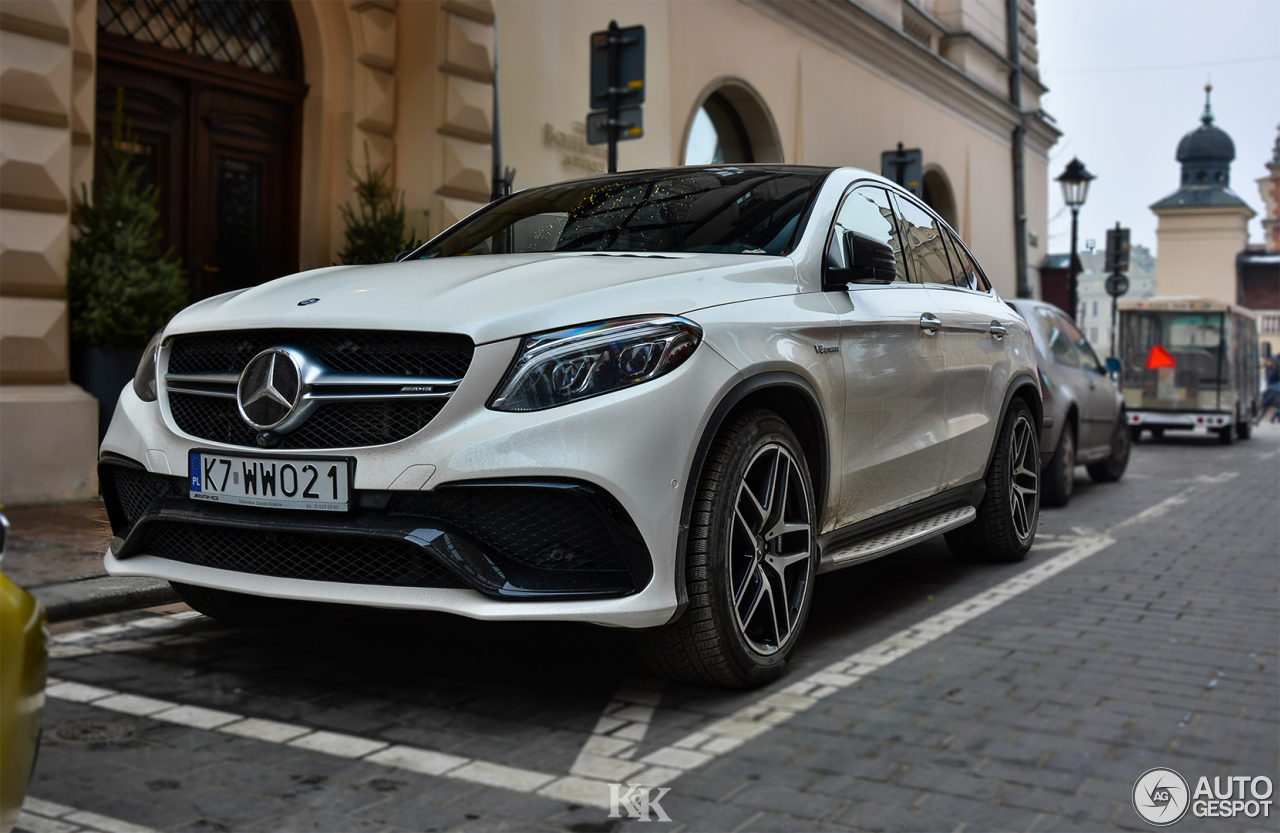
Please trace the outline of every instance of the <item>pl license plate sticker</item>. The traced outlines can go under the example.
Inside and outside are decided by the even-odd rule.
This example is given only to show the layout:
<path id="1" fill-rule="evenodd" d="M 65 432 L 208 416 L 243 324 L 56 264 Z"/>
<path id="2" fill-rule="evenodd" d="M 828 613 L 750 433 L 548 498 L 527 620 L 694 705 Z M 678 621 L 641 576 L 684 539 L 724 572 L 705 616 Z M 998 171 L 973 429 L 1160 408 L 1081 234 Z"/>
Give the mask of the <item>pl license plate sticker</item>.
<path id="1" fill-rule="evenodd" d="M 191 451 L 189 457 L 189 497 L 194 499 L 263 507 L 328 511 L 344 511 L 349 508 L 349 460 L 329 458 L 307 459 L 279 459 L 229 456 L 217 453 Z"/>

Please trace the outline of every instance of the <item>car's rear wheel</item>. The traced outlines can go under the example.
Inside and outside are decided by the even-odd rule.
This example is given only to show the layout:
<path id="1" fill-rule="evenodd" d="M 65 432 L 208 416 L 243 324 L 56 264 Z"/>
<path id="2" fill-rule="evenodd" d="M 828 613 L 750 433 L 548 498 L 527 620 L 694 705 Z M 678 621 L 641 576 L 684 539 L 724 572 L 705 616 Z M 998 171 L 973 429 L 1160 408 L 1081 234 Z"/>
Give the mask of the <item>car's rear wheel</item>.
<path id="1" fill-rule="evenodd" d="M 999 434 L 995 453 L 986 476 L 986 490 L 974 521 L 945 535 L 950 550 L 963 557 L 1003 562 L 1015 562 L 1024 559 L 1034 541 L 1039 519 L 1040 484 L 1038 427 L 1029 406 L 1020 399 L 1013 399 Z"/>
<path id="2" fill-rule="evenodd" d="M 1234 444 L 1236 437 L 1236 430 L 1234 425 L 1228 425 L 1218 430 L 1219 442 L 1224 445 L 1229 445 Z"/>
<path id="3" fill-rule="evenodd" d="M 730 418 L 714 439 L 696 485 L 684 559 L 689 606 L 677 620 L 665 626 L 635 633 L 637 647 L 649 666 L 658 673 L 688 683 L 748 688 L 768 682 L 782 673 L 804 627 L 810 607 L 817 562 L 815 502 L 812 483 L 801 446 L 792 429 L 774 412 L 755 408 Z"/>
<path id="4" fill-rule="evenodd" d="M 1118 419 L 1112 435 L 1111 456 L 1105 460 L 1088 465 L 1087 470 L 1091 478 L 1096 482 L 1114 482 L 1120 480 L 1127 466 L 1130 454 L 1130 435 L 1122 412 Z"/>
<path id="5" fill-rule="evenodd" d="M 1074 490 L 1074 477 L 1076 462 L 1074 431 L 1070 423 L 1063 428 L 1058 445 L 1044 474 L 1043 492 L 1041 496 L 1043 505 L 1055 507 L 1066 506 Z"/>
<path id="6" fill-rule="evenodd" d="M 1251 418 L 1246 418 L 1236 424 L 1237 438 L 1240 440 L 1247 440 L 1251 438 L 1252 432 L 1253 422 Z"/>
<path id="7" fill-rule="evenodd" d="M 263 597 L 218 589 L 173 582 L 169 583 L 183 601 L 194 610 L 226 624 L 243 627 L 280 627 L 303 620 L 314 606 L 304 602 Z"/>

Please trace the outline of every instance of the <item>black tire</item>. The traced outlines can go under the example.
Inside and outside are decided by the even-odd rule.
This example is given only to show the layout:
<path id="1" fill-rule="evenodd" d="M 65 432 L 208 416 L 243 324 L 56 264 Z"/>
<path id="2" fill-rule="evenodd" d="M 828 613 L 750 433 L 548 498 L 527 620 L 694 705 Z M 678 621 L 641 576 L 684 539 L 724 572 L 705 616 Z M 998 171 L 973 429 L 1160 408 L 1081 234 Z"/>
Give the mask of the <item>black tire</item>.
<path id="1" fill-rule="evenodd" d="M 1164 433 L 1164 427 L 1154 427 L 1149 429 L 1152 435 L 1152 439 L 1158 441 L 1163 439 Z"/>
<path id="2" fill-rule="evenodd" d="M 1253 421 L 1248 418 L 1236 424 L 1237 439 L 1242 440 L 1246 440 L 1250 439 L 1252 435 Z"/>
<path id="3" fill-rule="evenodd" d="M 1112 453 L 1110 457 L 1097 463 L 1089 464 L 1086 468 L 1092 480 L 1096 482 L 1115 482 L 1121 479 L 1127 467 L 1130 455 L 1130 433 L 1125 424 L 1125 415 L 1121 411 L 1112 435 Z"/>
<path id="4" fill-rule="evenodd" d="M 1017 562 L 1025 558 L 1033 543 L 1038 525 L 1040 485 L 1038 427 L 1029 406 L 1020 399 L 1014 399 L 1001 427 L 995 453 L 985 479 L 986 491 L 974 521 L 945 535 L 950 550 L 961 557 L 1001 562 Z"/>
<path id="5" fill-rule="evenodd" d="M 264 597 L 174 582 L 169 583 L 183 601 L 193 609 L 223 623 L 239 627 L 282 627 L 302 622 L 315 606 L 304 602 Z"/>
<path id="6" fill-rule="evenodd" d="M 1130 438 L 1132 444 L 1137 444 L 1140 442 L 1143 429 L 1138 426 L 1131 426 L 1129 429 Z"/>
<path id="7" fill-rule="evenodd" d="M 1220 444 L 1226 445 L 1230 445 L 1234 444 L 1236 437 L 1236 430 L 1234 425 L 1228 425 L 1217 430 Z"/>
<path id="8" fill-rule="evenodd" d="M 1042 506 L 1059 507 L 1066 506 L 1074 490 L 1074 479 L 1076 455 L 1075 437 L 1072 426 L 1069 422 L 1063 429 L 1055 452 L 1044 472 L 1041 496 Z"/>
<path id="9" fill-rule="evenodd" d="M 652 670 L 675 680 L 696 684 L 743 688 L 761 685 L 781 675 L 805 625 L 810 608 L 817 563 L 817 520 L 812 483 L 799 441 L 788 425 L 774 412 L 754 408 L 730 417 L 716 434 L 696 482 L 684 561 L 689 606 L 678 619 L 664 626 L 633 633 L 638 651 Z M 778 617 L 786 619 L 786 633 Z M 784 524 L 798 527 L 782 531 Z"/>

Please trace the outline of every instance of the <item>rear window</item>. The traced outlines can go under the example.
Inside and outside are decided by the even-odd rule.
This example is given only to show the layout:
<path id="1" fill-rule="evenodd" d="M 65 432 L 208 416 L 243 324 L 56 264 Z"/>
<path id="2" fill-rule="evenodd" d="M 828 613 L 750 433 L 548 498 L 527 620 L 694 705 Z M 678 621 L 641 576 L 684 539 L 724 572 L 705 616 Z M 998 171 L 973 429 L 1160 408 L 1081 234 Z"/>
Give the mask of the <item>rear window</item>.
<path id="1" fill-rule="evenodd" d="M 805 213 L 827 172 L 817 171 L 762 170 L 728 166 L 639 173 L 560 184 L 520 192 L 465 219 L 414 256 L 420 258 L 536 252 L 668 252 L 783 255 L 791 251 Z"/>
<path id="2" fill-rule="evenodd" d="M 1156 312 L 1128 311 L 1123 315 L 1121 331 L 1122 385 L 1127 389 L 1141 389 L 1147 407 L 1198 407 L 1200 393 L 1217 393 L 1220 377 L 1228 367 L 1222 354 L 1223 315 L 1218 313 Z"/>

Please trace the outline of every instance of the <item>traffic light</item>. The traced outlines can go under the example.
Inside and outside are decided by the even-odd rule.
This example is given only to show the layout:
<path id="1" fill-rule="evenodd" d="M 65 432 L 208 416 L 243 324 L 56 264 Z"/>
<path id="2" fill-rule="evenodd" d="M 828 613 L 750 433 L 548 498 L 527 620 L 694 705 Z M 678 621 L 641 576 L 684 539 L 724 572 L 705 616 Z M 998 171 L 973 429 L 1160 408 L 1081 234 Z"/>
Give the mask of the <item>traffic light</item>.
<path id="1" fill-rule="evenodd" d="M 1128 271 L 1130 260 L 1130 229 L 1120 227 L 1118 221 L 1116 227 L 1107 231 L 1106 255 L 1105 270 L 1109 275 Z"/>

